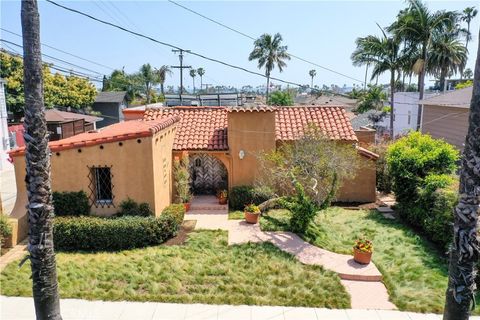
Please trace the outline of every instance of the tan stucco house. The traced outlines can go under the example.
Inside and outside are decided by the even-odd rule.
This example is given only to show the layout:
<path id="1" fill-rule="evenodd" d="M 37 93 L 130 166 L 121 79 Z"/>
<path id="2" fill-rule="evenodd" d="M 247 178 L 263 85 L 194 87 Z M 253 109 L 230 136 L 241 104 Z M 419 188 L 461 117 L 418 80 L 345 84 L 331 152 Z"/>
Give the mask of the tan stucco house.
<path id="1" fill-rule="evenodd" d="M 150 108 L 143 111 L 125 109 L 124 114 L 126 121 L 65 139 L 51 142 L 52 191 L 85 191 L 90 199 L 92 213 L 99 215 L 111 215 L 118 211 L 118 205 L 128 197 L 138 202 L 148 202 L 157 216 L 172 200 L 172 161 L 177 157 L 190 156 L 191 188 L 194 194 L 211 194 L 220 189 L 230 189 L 234 186 L 253 184 L 258 173 L 257 155 L 262 152 L 272 150 L 282 143 L 288 143 L 301 137 L 309 125 L 314 124 L 331 139 L 353 145 L 363 164 L 358 172 L 352 173 L 353 178 L 343 183 L 337 195 L 337 201 L 348 202 L 372 202 L 376 199 L 375 180 L 375 162 L 377 155 L 358 145 L 358 139 L 342 106 L 305 106 L 283 107 L 257 106 L 253 107 L 172 107 Z M 15 169 L 17 184 L 17 200 L 11 216 L 19 227 L 13 243 L 26 237 L 27 223 L 25 206 L 27 201 L 24 179 L 25 171 L 24 148 L 19 148 L 10 153 Z"/>
<path id="2" fill-rule="evenodd" d="M 452 91 L 426 99 L 419 101 L 423 106 L 423 110 L 421 122 L 421 131 L 430 135 L 435 138 L 441 138 L 453 145 L 459 150 L 463 150 L 468 127 L 468 121 L 471 98 L 472 98 L 472 86 L 466 88 Z"/>

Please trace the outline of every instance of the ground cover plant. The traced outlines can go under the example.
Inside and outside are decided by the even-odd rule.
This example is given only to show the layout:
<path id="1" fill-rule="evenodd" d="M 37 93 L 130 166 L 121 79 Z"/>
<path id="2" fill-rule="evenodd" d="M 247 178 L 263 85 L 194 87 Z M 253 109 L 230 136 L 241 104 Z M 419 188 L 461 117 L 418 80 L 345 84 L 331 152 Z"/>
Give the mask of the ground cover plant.
<path id="1" fill-rule="evenodd" d="M 227 233 L 223 231 L 198 231 L 190 233 L 187 242 L 181 246 L 158 246 L 111 253 L 57 253 L 59 287 L 62 298 L 76 298 L 102 300 L 120 300 L 153 301 L 184 303 L 231 304 L 301 306 L 335 308 L 349 308 L 350 299 L 336 274 L 315 266 L 303 265 L 290 255 L 283 252 L 270 244 L 249 244 L 227 247 Z M 27 262 L 20 270 L 15 262 L 11 264 L 0 274 L 1 294 L 11 296 L 31 296 L 30 270 Z"/>
<path id="2" fill-rule="evenodd" d="M 372 259 L 381 272 L 392 302 L 401 310 L 441 313 L 443 310 L 448 279 L 446 255 L 422 236 L 400 221 L 393 221 L 385 218 L 379 213 L 375 211 L 354 211 L 333 207 L 319 213 L 309 226 L 303 237 L 307 241 L 317 246 L 337 253 L 352 254 L 352 247 L 356 239 L 363 236 L 373 241 L 375 248 Z M 290 230 L 289 222 L 292 214 L 286 209 L 270 210 L 260 218 L 260 225 L 263 231 Z M 480 313 L 477 307 L 475 314 Z"/>

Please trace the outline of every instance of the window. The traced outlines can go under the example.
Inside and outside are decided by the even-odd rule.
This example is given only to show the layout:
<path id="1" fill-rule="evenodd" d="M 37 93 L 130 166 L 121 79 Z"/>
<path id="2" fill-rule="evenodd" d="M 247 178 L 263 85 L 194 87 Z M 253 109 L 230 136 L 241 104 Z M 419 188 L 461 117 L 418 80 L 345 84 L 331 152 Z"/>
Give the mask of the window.
<path id="1" fill-rule="evenodd" d="M 195 166 L 197 167 L 201 167 L 201 159 L 196 159 L 195 162 Z"/>
<path id="2" fill-rule="evenodd" d="M 90 197 L 89 197 L 93 205 L 102 207 L 106 206 L 108 207 L 113 206 L 113 187 L 112 180 L 113 176 L 111 173 L 111 167 L 105 166 L 103 167 L 99 166 L 90 167 L 90 183 L 89 187 L 91 192 Z"/>

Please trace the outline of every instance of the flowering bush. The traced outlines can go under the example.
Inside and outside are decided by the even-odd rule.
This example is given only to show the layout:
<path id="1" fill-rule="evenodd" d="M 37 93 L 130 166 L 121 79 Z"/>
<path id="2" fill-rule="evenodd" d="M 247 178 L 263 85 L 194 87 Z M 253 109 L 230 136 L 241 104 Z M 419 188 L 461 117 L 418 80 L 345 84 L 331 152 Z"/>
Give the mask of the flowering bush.
<path id="1" fill-rule="evenodd" d="M 355 241 L 354 249 L 362 252 L 369 253 L 373 252 L 373 243 L 369 240 L 364 238 L 360 238 Z"/>
<path id="2" fill-rule="evenodd" d="M 256 214 L 260 214 L 261 212 L 258 206 L 254 204 L 250 204 L 245 206 L 244 211 L 249 213 Z"/>

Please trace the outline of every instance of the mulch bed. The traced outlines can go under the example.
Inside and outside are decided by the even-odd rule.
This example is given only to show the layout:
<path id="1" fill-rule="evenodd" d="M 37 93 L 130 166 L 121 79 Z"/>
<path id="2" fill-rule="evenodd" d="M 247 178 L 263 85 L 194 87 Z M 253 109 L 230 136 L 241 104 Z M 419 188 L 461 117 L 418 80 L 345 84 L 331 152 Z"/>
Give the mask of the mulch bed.
<path id="1" fill-rule="evenodd" d="M 188 236 L 188 233 L 192 232 L 195 228 L 196 222 L 196 220 L 187 220 L 183 222 L 177 235 L 174 237 L 165 242 L 163 245 L 167 246 L 182 245 L 184 244 Z"/>

